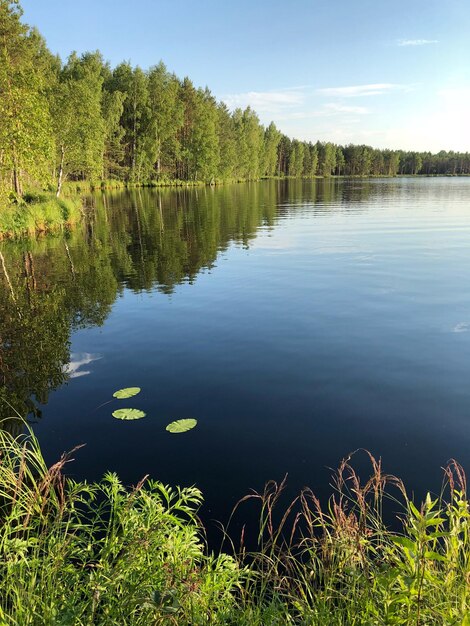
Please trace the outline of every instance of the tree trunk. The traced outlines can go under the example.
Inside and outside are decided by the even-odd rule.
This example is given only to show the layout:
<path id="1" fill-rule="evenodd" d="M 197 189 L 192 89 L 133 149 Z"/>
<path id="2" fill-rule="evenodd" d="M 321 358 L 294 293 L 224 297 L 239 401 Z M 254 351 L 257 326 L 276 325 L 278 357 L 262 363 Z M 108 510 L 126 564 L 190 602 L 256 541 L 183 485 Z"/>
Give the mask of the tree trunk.
<path id="1" fill-rule="evenodd" d="M 58 181 L 56 196 L 57 197 L 59 197 L 61 190 L 63 179 L 63 169 L 65 150 L 63 146 L 61 148 L 61 158 L 59 170 Z"/>
<path id="2" fill-rule="evenodd" d="M 73 262 L 68 245 L 66 239 L 64 242 L 66 252 L 69 262 L 71 268 L 71 272 L 74 279 L 75 279 L 75 270 Z"/>
<path id="3" fill-rule="evenodd" d="M 134 84 L 134 92 L 133 115 L 133 126 L 132 149 L 132 160 L 131 164 L 132 176 L 134 180 L 135 178 L 136 157 L 137 135 L 137 98 Z"/>
<path id="4" fill-rule="evenodd" d="M 13 301 L 16 302 L 16 299 L 14 290 L 8 273 L 7 270 L 4 257 L 1 251 L 0 252 L 0 259 L 3 271 L 4 274 L 8 285 L 9 286 L 12 298 Z"/>
<path id="5" fill-rule="evenodd" d="M 14 187 L 15 193 L 19 196 L 23 195 L 22 194 L 21 185 L 19 174 L 17 169 L 15 168 L 13 173 L 14 183 Z"/>
<path id="6" fill-rule="evenodd" d="M 21 197 L 23 192 L 22 193 L 21 176 L 20 171 L 15 155 L 14 161 L 13 174 L 14 190 L 17 195 Z"/>

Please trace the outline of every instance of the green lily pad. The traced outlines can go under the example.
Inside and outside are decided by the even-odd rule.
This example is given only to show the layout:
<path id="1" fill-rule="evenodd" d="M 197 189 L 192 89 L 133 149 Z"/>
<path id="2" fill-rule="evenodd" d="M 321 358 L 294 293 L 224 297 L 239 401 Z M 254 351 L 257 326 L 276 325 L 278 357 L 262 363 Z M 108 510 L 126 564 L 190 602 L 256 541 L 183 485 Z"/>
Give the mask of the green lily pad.
<path id="1" fill-rule="evenodd" d="M 181 433 L 189 431 L 197 425 L 197 419 L 187 418 L 189 419 L 183 419 L 177 420 L 167 425 L 166 430 L 172 433 Z"/>
<path id="2" fill-rule="evenodd" d="M 131 387 L 127 388 L 124 388 L 117 391 L 112 396 L 118 399 L 126 399 L 134 396 L 138 394 L 141 390 L 141 388 L 137 387 Z"/>
<path id="3" fill-rule="evenodd" d="M 115 410 L 112 414 L 115 418 L 123 420 L 135 420 L 140 419 L 146 416 L 146 413 L 138 409 L 132 408 L 124 408 Z"/>

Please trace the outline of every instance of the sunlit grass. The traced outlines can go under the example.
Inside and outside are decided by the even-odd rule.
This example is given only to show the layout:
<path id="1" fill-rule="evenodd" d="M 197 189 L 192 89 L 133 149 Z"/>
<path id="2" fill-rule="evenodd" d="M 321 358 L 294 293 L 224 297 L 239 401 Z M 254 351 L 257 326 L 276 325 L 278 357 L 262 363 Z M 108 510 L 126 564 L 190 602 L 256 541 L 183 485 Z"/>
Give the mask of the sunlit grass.
<path id="1" fill-rule="evenodd" d="M 43 232 L 54 232 L 73 225 L 81 219 L 81 209 L 82 203 L 80 197 L 56 198 L 54 194 L 46 193 L 38 193 L 36 194 L 26 194 L 23 201 L 7 204 L 0 209 L 0 237 L 17 237 L 23 235 L 32 235 Z"/>
<path id="2" fill-rule="evenodd" d="M 108 473 L 99 483 L 91 484 L 65 479 L 62 472 L 70 456 L 65 456 L 49 469 L 45 464 L 36 439 L 31 435 L 16 438 L 0 430 L 0 508 L 2 523 L 0 534 L 0 623 L 25 626 L 31 624 L 143 624 L 206 623 L 206 615 L 226 615 L 232 610 L 235 600 L 234 592 L 247 575 L 228 555 L 207 556 L 197 514 L 202 495 L 196 488 L 174 489 L 154 481 L 144 480 L 132 489 L 125 489 L 115 474 Z"/>
<path id="3" fill-rule="evenodd" d="M 343 463 L 336 476 L 336 491 L 324 508 L 310 491 L 305 489 L 291 505 L 278 511 L 284 484 L 269 483 L 263 493 L 250 495 L 238 504 L 235 515 L 242 514 L 245 499 L 260 503 L 260 519 L 256 550 L 247 552 L 243 539 L 236 551 L 228 540 L 225 553 L 209 554 L 197 513 L 203 499 L 197 488 L 172 488 L 146 478 L 133 488 L 125 488 L 115 474 L 108 473 L 97 483 L 76 482 L 62 473 L 71 456 L 66 455 L 48 469 L 36 438 L 28 431 L 19 437 L 0 430 L 0 623 L 13 625 L 58 624 L 212 625 L 386 625 L 399 624 L 468 626 L 470 566 L 469 510 L 463 469 L 453 461 L 445 471 L 446 489 L 438 499 L 428 496 L 423 504 L 415 507 L 400 480 L 384 474 L 380 463 L 371 457 L 372 476 L 362 485 L 349 459 Z M 393 510 L 394 530 L 388 529 L 383 519 Z"/>
<path id="4" fill-rule="evenodd" d="M 370 478 L 362 484 L 349 459 L 343 462 L 335 476 L 335 493 L 324 508 L 308 488 L 288 507 L 277 511 L 284 484 L 269 483 L 263 493 L 247 496 L 258 501 L 261 509 L 257 551 L 243 556 L 240 563 L 249 562 L 257 577 L 245 587 L 244 608 L 252 614 L 252 623 L 323 625 L 449 625 L 469 626 L 470 622 L 470 566 L 469 505 L 463 468 L 453 460 L 445 470 L 445 487 L 438 498 L 428 497 L 417 507 L 408 496 L 404 485 L 398 478 L 383 473 L 382 465 L 369 455 L 372 469 Z M 265 610 L 271 615 L 281 614 L 282 620 L 265 618 Z M 393 523 L 391 529 L 384 521 L 390 517 Z"/>

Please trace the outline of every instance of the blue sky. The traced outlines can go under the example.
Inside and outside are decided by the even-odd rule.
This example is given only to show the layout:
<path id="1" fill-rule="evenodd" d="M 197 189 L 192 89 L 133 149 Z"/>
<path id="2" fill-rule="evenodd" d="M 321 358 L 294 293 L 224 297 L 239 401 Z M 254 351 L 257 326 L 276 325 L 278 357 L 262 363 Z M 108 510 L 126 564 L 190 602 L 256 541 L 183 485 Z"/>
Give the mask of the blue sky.
<path id="1" fill-rule="evenodd" d="M 226 101 L 231 107 L 253 105 L 264 124 L 273 120 L 282 131 L 299 139 L 362 143 L 380 147 L 433 150 L 448 149 L 470 151 L 470 0 L 335 0 L 241 0 L 235 3 L 222 0 L 103 0 L 23 0 L 24 20 L 38 27 L 46 38 L 51 50 L 65 57 L 73 50 L 81 52 L 98 48 L 113 65 L 125 59 L 146 69 L 161 60 L 180 77 L 189 76 L 197 86 L 208 86 L 217 98 Z"/>

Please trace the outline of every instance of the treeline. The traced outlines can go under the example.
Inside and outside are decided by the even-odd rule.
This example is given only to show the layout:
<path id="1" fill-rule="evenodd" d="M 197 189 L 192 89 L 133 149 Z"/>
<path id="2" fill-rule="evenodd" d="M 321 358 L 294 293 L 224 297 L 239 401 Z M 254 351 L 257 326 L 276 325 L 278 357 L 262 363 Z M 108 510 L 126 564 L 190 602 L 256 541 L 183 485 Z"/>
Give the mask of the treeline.
<path id="1" fill-rule="evenodd" d="M 98 51 L 80 55 L 72 53 L 65 63 L 51 53 L 37 30 L 22 23 L 20 5 L 14 0 L 0 0 L 0 192 L 14 199 L 21 197 L 27 188 L 48 187 L 59 195 L 65 180 L 113 180 L 141 184 L 157 181 L 161 183 L 172 180 L 211 182 L 222 180 L 255 180 L 263 177 L 282 176 L 306 177 L 341 175 L 351 176 L 413 174 L 470 174 L 470 153 L 441 152 L 436 154 L 375 149 L 364 145 L 339 146 L 329 142 L 302 142 L 283 135 L 273 123 L 265 128 L 252 108 L 231 112 L 223 102 L 218 102 L 208 89 L 196 88 L 188 78 L 181 79 L 169 72 L 162 62 L 146 71 L 124 62 L 112 69 Z"/>

